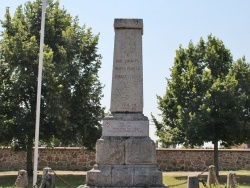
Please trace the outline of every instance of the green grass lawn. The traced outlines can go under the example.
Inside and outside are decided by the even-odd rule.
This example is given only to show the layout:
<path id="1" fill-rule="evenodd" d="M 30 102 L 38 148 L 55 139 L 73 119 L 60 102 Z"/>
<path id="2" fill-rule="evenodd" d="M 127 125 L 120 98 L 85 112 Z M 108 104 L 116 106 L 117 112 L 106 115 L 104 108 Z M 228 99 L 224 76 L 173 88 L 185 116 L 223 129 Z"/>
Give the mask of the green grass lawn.
<path id="1" fill-rule="evenodd" d="M 56 187 L 61 188 L 74 188 L 80 185 L 86 184 L 85 183 L 85 176 L 83 175 L 59 175 L 55 177 L 56 181 Z M 1 176 L 1 171 L 0 174 L 0 188 L 13 188 L 13 186 L 16 180 L 17 176 L 9 175 Z M 32 188 L 32 178 L 29 178 L 29 187 Z M 38 181 L 37 185 L 40 186 L 41 183 L 40 178 L 42 177 L 38 177 Z"/>
<path id="2" fill-rule="evenodd" d="M 56 179 L 56 187 L 59 188 L 76 188 L 76 187 L 85 183 L 85 176 L 83 175 L 74 175 L 70 174 L 72 175 L 59 175 L 55 177 Z M 169 185 L 170 187 L 174 185 L 179 184 L 178 186 L 175 186 L 175 188 L 187 188 L 187 183 L 185 183 L 187 180 L 187 173 L 179 172 L 181 173 L 176 173 L 173 175 L 168 175 L 168 173 L 164 173 L 163 180 L 164 184 Z M 250 188 L 250 171 L 235 171 L 236 175 L 237 181 L 239 185 L 239 188 Z M 1 171 L 0 173 L 0 188 L 12 188 L 15 182 L 17 176 L 15 175 L 1 175 Z M 220 175 L 219 180 L 220 186 L 221 188 L 225 188 L 226 184 L 227 174 L 229 172 L 221 172 Z M 32 187 L 32 178 L 30 178 L 30 188 Z M 204 175 L 205 176 L 201 176 L 204 180 L 206 183 L 206 176 Z M 204 187 L 201 182 L 200 184 L 200 188 L 204 188 Z M 37 184 L 40 185 L 40 182 Z M 39 181 L 39 176 L 38 179 Z"/>
<path id="3" fill-rule="evenodd" d="M 172 187 L 173 186 L 177 188 L 187 188 L 187 177 L 181 176 L 183 177 L 179 177 L 169 176 L 170 177 L 164 176 L 164 184 L 170 186 L 168 187 Z M 236 178 L 239 184 L 239 188 L 249 188 L 250 186 L 250 179 L 249 181 L 250 176 L 247 177 L 241 176 Z M 227 177 L 223 175 L 224 176 L 220 176 L 219 180 L 220 186 L 217 187 L 225 188 L 226 184 L 226 179 Z M 200 183 L 200 188 L 205 188 L 201 182 Z M 204 181 L 206 182 L 206 178 L 207 177 L 203 176 Z M 239 181 L 241 178 L 241 184 Z M 175 186 L 173 185 L 176 185 L 179 184 L 178 186 Z M 182 184 L 183 182 L 184 184 Z M 181 183 L 182 185 L 180 185 Z"/>
<path id="4" fill-rule="evenodd" d="M 164 184 L 169 186 L 170 187 L 177 184 L 181 184 L 183 185 L 173 186 L 176 188 L 187 188 L 187 183 L 184 182 L 187 182 L 187 173 L 180 173 L 178 176 L 178 173 L 173 176 L 169 176 L 165 173 L 163 177 L 163 180 Z M 240 188 L 250 188 L 250 171 L 240 170 L 242 171 L 237 171 L 233 172 L 236 173 L 236 179 L 239 186 L 237 187 Z M 227 179 L 227 174 L 230 172 L 227 172 L 223 171 L 225 172 L 220 172 L 220 175 L 218 179 L 220 185 L 216 187 L 224 188 L 226 187 Z M 201 175 L 203 176 L 199 176 L 205 181 L 206 184 L 207 180 L 207 176 L 205 175 Z M 201 182 L 200 183 L 200 188 L 205 188 Z M 182 184 L 183 183 L 185 184 Z"/>

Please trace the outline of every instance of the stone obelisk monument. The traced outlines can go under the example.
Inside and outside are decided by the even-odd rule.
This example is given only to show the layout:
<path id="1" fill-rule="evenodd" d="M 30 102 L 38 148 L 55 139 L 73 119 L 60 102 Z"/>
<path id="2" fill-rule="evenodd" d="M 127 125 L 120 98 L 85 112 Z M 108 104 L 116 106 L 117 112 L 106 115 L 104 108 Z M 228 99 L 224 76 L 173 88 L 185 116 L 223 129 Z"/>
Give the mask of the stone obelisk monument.
<path id="1" fill-rule="evenodd" d="M 86 183 L 85 187 L 129 187 L 133 188 L 138 187 L 165 187 L 162 182 L 162 174 L 157 167 L 155 145 L 153 141 L 149 138 L 149 121 L 147 117 L 143 115 L 143 74 L 142 51 L 143 19 L 114 19 L 115 36 L 114 53 L 111 98 L 111 114 L 107 116 L 103 119 L 102 136 L 96 143 L 96 164 L 93 169 L 87 172 L 86 179 Z"/>

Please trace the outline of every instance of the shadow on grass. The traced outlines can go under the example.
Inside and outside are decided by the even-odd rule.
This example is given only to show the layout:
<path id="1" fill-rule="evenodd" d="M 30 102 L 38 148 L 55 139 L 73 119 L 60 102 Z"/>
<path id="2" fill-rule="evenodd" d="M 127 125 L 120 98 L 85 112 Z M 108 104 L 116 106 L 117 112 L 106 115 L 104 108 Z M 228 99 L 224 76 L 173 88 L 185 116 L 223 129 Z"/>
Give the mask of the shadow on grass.
<path id="1" fill-rule="evenodd" d="M 56 188 L 57 186 L 60 187 L 76 187 L 80 185 L 84 185 L 85 183 L 86 176 L 84 175 L 60 175 L 55 177 L 56 179 Z"/>
<path id="2" fill-rule="evenodd" d="M 246 175 L 239 175 L 241 176 L 236 176 L 237 181 L 240 185 L 244 185 L 245 186 L 250 187 L 250 177 Z"/>
<path id="3" fill-rule="evenodd" d="M 80 185 L 84 185 L 85 183 L 85 175 L 57 175 L 56 177 L 55 175 L 56 187 L 59 188 L 65 188 L 76 187 Z M 13 188 L 13 186 L 15 183 L 17 176 L 13 175 L 7 175 L 3 176 L 0 176 L 0 188 Z M 32 183 L 33 185 L 32 178 L 31 176 L 29 179 L 28 177 L 29 183 L 29 187 L 32 188 Z M 38 180 L 37 185 L 39 185 L 40 187 L 41 181 L 41 177 L 38 177 Z"/>
<path id="4" fill-rule="evenodd" d="M 187 177 L 183 176 L 179 177 L 175 177 L 175 179 L 179 181 L 183 181 L 187 180 Z"/>
<path id="5" fill-rule="evenodd" d="M 17 176 L 15 175 L 16 176 L 12 175 L 7 175 L 5 176 L 0 176 L 0 188 L 7 187 L 11 187 L 12 188 L 16 180 Z"/>

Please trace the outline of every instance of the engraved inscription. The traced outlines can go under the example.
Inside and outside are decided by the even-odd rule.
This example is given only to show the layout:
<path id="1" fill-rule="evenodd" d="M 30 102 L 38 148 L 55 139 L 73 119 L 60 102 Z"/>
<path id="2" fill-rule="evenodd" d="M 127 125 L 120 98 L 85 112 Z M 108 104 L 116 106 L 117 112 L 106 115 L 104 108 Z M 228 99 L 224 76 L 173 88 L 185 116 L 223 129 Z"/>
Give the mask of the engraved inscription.
<path id="1" fill-rule="evenodd" d="M 114 70 L 117 71 L 122 71 L 126 70 L 126 67 L 115 67 Z"/>
<path id="2" fill-rule="evenodd" d="M 115 63 L 122 63 L 122 60 L 120 59 L 118 60 L 116 60 Z"/>
<path id="3" fill-rule="evenodd" d="M 125 63 L 138 63 L 140 62 L 136 59 L 127 59 L 126 58 Z"/>
<path id="4" fill-rule="evenodd" d="M 149 125 L 148 121 L 126 121 L 108 120 L 103 120 L 103 127 L 102 131 L 103 131 L 102 135 L 105 136 L 148 136 L 149 134 Z"/>
<path id="5" fill-rule="evenodd" d="M 139 63 L 139 60 L 137 59 L 127 59 L 123 60 L 121 59 L 117 59 L 116 58 L 115 63 Z"/>
<path id="6" fill-rule="evenodd" d="M 125 79 L 126 77 L 126 75 L 115 75 L 115 79 Z"/>
<path id="7" fill-rule="evenodd" d="M 140 67 L 127 67 L 127 70 L 131 71 L 136 70 L 141 70 Z"/>

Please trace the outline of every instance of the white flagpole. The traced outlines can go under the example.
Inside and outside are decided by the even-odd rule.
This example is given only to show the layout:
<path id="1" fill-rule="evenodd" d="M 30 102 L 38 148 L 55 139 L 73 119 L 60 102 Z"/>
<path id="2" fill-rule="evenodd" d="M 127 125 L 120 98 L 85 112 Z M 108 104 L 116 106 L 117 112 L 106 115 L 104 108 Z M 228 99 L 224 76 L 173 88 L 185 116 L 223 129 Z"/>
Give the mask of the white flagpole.
<path id="1" fill-rule="evenodd" d="M 44 37 L 45 19 L 46 3 L 47 5 L 46 0 L 43 0 L 42 5 L 42 13 L 41 22 L 40 41 L 39 59 L 38 76 L 37 97 L 36 116 L 35 138 L 35 143 L 34 158 L 34 162 L 33 181 L 33 186 L 37 187 L 36 186 L 37 180 L 37 175 L 38 157 L 38 149 L 39 133 L 40 115 L 40 111 L 41 95 L 41 91 L 42 75 L 43 59 L 43 55 Z"/>

